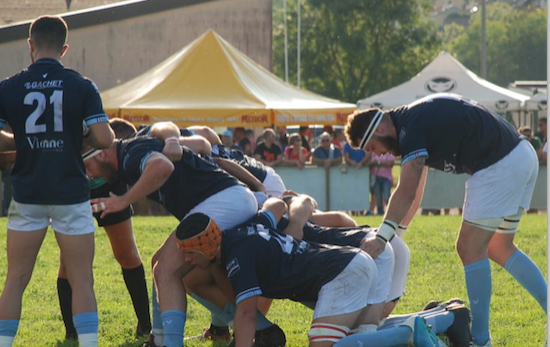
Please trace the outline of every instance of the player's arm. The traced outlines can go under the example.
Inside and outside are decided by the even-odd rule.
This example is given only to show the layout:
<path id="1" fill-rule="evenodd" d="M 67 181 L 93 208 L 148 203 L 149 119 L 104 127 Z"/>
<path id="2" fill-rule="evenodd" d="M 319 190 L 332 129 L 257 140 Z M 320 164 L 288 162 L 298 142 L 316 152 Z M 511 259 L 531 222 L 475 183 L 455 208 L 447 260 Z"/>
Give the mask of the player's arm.
<path id="1" fill-rule="evenodd" d="M 258 305 L 258 300 L 257 296 L 252 296 L 241 301 L 237 304 L 234 322 L 234 328 L 236 347 L 252 347 L 255 335 L 257 322 L 256 321 Z"/>
<path id="2" fill-rule="evenodd" d="M 244 183 L 253 191 L 262 192 L 267 194 L 265 186 L 254 176 L 240 165 L 234 161 L 222 158 L 217 157 L 212 159 L 223 169 L 235 177 L 240 181 Z"/>
<path id="3" fill-rule="evenodd" d="M 179 144 L 185 146 L 194 152 L 205 155 L 211 155 L 212 147 L 209 141 L 203 137 L 199 135 L 193 135 L 186 137 L 179 137 Z"/>
<path id="4" fill-rule="evenodd" d="M 164 141 L 165 145 L 163 149 L 162 153 L 172 161 L 174 162 L 180 160 L 183 154 L 183 150 L 180 143 L 180 131 L 179 127 L 175 124 L 171 122 L 157 122 L 151 125 L 148 135 Z M 191 147 L 190 149 L 194 151 Z"/>
<path id="5" fill-rule="evenodd" d="M 97 149 L 105 149 L 110 147 L 113 142 L 115 138 L 114 132 L 108 122 L 98 122 L 88 126 L 89 130 L 89 135 L 85 139 L 85 144 Z"/>
<path id="6" fill-rule="evenodd" d="M 429 168 L 426 166 L 424 166 L 419 182 L 415 196 L 414 200 L 409 210 L 403 219 L 400 221 L 399 226 L 406 228 L 410 223 L 416 214 L 416 213 L 420 206 L 423 197 L 425 185 L 426 183 L 427 175 Z"/>
<path id="7" fill-rule="evenodd" d="M 306 195 L 299 195 L 288 200 L 289 222 L 287 226 L 284 230 L 285 234 L 289 235 L 296 239 L 303 239 L 303 228 L 307 222 L 311 217 L 315 208 L 314 200 Z"/>
<path id="8" fill-rule="evenodd" d="M 405 163 L 402 167 L 398 184 L 389 201 L 385 219 L 393 221 L 397 223 L 401 222 L 410 210 L 416 197 L 418 189 L 421 183 L 421 179 L 425 168 L 425 163 L 426 157 L 422 156 L 417 158 L 412 159 Z"/>
<path id="9" fill-rule="evenodd" d="M 384 219 L 377 232 L 376 238 L 364 241 L 361 245 L 361 248 L 374 258 L 378 256 L 385 248 L 385 245 L 396 232 L 399 222 L 401 222 L 410 210 L 416 195 L 424 169 L 426 157 L 422 156 L 407 161 L 402 167 L 398 185 L 390 198 Z"/>
<path id="10" fill-rule="evenodd" d="M 174 170 L 174 165 L 167 157 L 159 153 L 155 153 L 150 156 L 146 163 L 139 179 L 124 195 L 118 196 L 111 192 L 109 198 L 101 198 L 90 200 L 94 204 L 105 203 L 101 218 L 103 218 L 109 213 L 120 211 L 144 197 L 159 189 L 168 179 Z"/>
<path id="11" fill-rule="evenodd" d="M 0 150 L 3 151 L 11 151 L 16 149 L 15 146 L 15 142 L 13 134 L 9 132 L 2 130 L 0 132 Z"/>

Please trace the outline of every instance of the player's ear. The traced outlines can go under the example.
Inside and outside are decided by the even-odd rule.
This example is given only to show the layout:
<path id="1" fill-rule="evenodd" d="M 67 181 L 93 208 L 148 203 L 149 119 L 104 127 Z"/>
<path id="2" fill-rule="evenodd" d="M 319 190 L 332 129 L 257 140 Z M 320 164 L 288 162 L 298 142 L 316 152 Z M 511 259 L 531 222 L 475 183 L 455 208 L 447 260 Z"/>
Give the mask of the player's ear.
<path id="1" fill-rule="evenodd" d="M 67 51 L 69 47 L 70 46 L 66 44 L 64 45 L 63 46 L 60 53 L 60 57 L 63 57 Z"/>

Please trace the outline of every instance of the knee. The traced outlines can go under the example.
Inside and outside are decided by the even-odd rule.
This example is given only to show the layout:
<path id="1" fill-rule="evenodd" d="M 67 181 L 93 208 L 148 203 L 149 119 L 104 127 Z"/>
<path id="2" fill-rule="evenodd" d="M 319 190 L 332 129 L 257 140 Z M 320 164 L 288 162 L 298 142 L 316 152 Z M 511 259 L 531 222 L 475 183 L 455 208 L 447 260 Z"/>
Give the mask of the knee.
<path id="1" fill-rule="evenodd" d="M 140 265 L 142 262 L 139 252 L 136 248 L 132 248 L 128 249 L 114 253 L 115 258 L 122 268 L 134 268 Z"/>

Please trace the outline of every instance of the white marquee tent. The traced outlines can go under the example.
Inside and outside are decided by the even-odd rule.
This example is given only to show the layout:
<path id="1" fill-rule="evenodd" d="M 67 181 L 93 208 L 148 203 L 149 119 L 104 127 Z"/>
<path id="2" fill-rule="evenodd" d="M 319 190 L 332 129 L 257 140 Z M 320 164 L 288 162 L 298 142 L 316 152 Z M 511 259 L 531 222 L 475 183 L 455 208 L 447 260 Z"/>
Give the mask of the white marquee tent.
<path id="1" fill-rule="evenodd" d="M 491 83 L 479 77 L 465 67 L 447 52 L 443 51 L 418 74 L 408 81 L 400 85 L 358 101 L 358 108 L 362 109 L 376 107 L 387 109 L 411 103 L 420 98 L 435 93 L 447 92 L 461 95 L 474 100 L 493 110 L 502 113 L 509 111 L 520 111 L 529 97 Z"/>

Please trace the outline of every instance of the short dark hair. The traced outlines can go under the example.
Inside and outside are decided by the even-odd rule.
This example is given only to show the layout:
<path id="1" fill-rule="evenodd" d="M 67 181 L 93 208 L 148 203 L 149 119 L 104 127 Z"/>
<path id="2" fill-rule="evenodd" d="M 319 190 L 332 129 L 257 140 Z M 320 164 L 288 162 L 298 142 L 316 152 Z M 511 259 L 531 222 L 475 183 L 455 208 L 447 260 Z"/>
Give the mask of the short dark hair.
<path id="1" fill-rule="evenodd" d="M 345 128 L 346 137 L 347 141 L 352 147 L 357 148 L 360 146 L 360 143 L 369 125 L 374 117 L 380 109 L 378 108 L 370 108 L 372 109 L 361 110 L 357 110 L 348 116 L 347 121 Z"/>
<path id="2" fill-rule="evenodd" d="M 41 16 L 32 22 L 29 29 L 29 37 L 37 48 L 55 49 L 56 50 L 61 51 L 67 40 L 68 32 L 68 26 L 64 19 L 58 16 Z"/>
<path id="3" fill-rule="evenodd" d="M 109 120 L 110 125 L 114 132 L 117 139 L 125 139 L 133 137 L 137 131 L 135 126 L 130 122 L 124 119 L 120 118 L 113 118 Z"/>
<path id="4" fill-rule="evenodd" d="M 542 123 L 547 124 L 547 117 L 545 116 L 543 116 L 538 119 L 539 122 L 544 122 Z"/>

